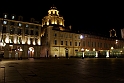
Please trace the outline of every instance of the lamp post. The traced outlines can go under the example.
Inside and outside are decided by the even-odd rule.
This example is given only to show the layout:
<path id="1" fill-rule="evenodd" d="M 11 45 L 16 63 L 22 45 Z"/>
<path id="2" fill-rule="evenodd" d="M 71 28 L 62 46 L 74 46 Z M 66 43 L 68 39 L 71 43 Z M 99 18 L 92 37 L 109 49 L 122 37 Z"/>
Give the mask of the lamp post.
<path id="1" fill-rule="evenodd" d="M 83 48 L 81 49 L 82 53 L 82 59 L 84 59 L 84 49 Z"/>
<path id="2" fill-rule="evenodd" d="M 83 43 L 82 39 L 84 38 L 83 35 L 80 35 L 81 43 L 81 47 L 83 46 L 82 42 Z M 81 49 L 82 55 L 82 59 L 84 59 L 84 49 L 83 48 Z"/>

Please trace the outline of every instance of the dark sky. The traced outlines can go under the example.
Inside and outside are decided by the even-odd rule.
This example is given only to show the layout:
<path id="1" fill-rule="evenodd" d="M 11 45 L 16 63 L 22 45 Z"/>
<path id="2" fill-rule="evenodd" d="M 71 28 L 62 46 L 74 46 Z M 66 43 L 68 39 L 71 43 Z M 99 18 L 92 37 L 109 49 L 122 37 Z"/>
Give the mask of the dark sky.
<path id="1" fill-rule="evenodd" d="M 124 28 L 124 15 L 123 10 L 124 12 L 124 7 L 123 2 L 103 2 L 100 0 L 99 2 L 97 1 L 88 1 L 84 0 L 84 1 L 81 0 L 77 1 L 79 0 L 74 1 L 70 0 L 71 1 L 63 0 L 58 0 L 58 2 L 56 2 L 53 0 L 50 1 L 46 0 L 45 1 L 41 0 L 4 0 L 1 2 L 0 8 L 1 12 L 0 13 L 2 13 L 6 12 L 11 14 L 15 14 L 24 16 L 24 20 L 25 19 L 33 17 L 36 19 L 41 21 L 42 18 L 46 15 L 47 15 L 47 12 L 53 4 L 56 6 L 59 11 L 60 15 L 61 15 L 64 17 L 65 21 L 65 25 L 67 26 L 72 25 L 73 29 L 78 30 L 86 30 L 95 32 L 104 33 L 108 35 L 109 35 L 109 30 L 113 28 L 117 31 L 117 36 L 120 35 L 120 29 L 123 28 Z"/>

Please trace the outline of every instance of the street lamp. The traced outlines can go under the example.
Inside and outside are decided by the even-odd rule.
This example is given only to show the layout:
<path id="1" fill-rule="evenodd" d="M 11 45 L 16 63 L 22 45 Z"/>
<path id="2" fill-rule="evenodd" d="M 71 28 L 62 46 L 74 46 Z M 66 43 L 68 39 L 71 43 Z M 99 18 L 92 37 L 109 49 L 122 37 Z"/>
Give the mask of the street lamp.
<path id="1" fill-rule="evenodd" d="M 83 35 L 80 35 L 80 39 L 83 39 L 84 38 Z"/>
<path id="2" fill-rule="evenodd" d="M 82 55 L 82 59 L 84 59 L 84 49 L 83 48 L 81 49 Z M 80 35 L 80 39 L 82 40 L 84 38 L 83 35 Z M 82 44 L 81 48 L 83 46 Z M 82 42 L 81 41 L 81 43 L 82 43 Z"/>
<path id="3" fill-rule="evenodd" d="M 82 53 L 82 59 L 84 59 L 84 49 L 83 48 L 81 49 Z"/>

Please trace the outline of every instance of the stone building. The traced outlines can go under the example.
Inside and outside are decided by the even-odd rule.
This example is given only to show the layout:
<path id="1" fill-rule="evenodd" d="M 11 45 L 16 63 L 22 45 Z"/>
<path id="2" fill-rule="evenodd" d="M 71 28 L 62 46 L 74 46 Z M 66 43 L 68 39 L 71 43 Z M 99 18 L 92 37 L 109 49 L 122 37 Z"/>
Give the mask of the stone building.
<path id="1" fill-rule="evenodd" d="M 64 19 L 63 17 L 59 15 L 59 12 L 56 7 L 51 7 L 49 11 L 48 9 L 48 15 L 43 18 L 41 23 L 37 21 L 33 18 L 31 18 L 30 22 L 23 21 L 23 17 L 14 15 L 3 14 L 3 17 L 0 18 L 0 51 L 3 52 L 4 52 L 4 58 L 16 58 L 20 57 L 25 58 L 35 57 L 33 58 L 48 57 L 68 57 L 77 56 L 83 52 L 89 52 L 93 51 L 97 52 L 103 50 L 109 50 L 113 47 L 115 49 L 119 49 L 123 48 L 124 44 L 124 41 L 120 39 L 114 38 L 105 37 L 96 35 L 94 35 L 87 33 L 80 32 L 76 33 L 72 31 L 71 26 L 67 27 L 64 24 Z"/>
<path id="2" fill-rule="evenodd" d="M 32 57 L 38 57 L 40 56 L 41 40 L 41 29 L 42 25 L 40 24 L 33 23 L 34 21 L 34 20 L 32 17 L 30 22 L 23 22 L 23 18 L 22 16 L 18 16 L 18 18 L 14 15 L 11 16 L 11 18 L 7 18 L 10 16 L 7 14 L 3 14 L 3 18 L 0 18 L 0 51 L 3 52 L 4 52 L 4 58 L 10 58 L 21 57 L 25 58 Z M 34 53 L 34 50 L 38 50 L 36 51 Z"/>

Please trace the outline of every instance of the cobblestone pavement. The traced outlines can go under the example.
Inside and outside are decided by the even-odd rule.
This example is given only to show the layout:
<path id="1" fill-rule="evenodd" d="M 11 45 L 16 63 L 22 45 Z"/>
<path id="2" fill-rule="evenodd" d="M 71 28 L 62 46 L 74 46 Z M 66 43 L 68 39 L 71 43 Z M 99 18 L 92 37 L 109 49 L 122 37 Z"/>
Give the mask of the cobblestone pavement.
<path id="1" fill-rule="evenodd" d="M 124 83 L 124 59 L 115 58 L 109 59 L 111 58 L 87 58 L 83 59 L 77 58 L 68 58 L 70 59 L 65 58 L 61 58 L 59 59 L 40 59 L 20 60 L 4 60 L 0 62 L 0 83 Z"/>

